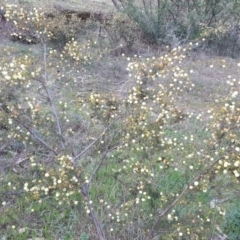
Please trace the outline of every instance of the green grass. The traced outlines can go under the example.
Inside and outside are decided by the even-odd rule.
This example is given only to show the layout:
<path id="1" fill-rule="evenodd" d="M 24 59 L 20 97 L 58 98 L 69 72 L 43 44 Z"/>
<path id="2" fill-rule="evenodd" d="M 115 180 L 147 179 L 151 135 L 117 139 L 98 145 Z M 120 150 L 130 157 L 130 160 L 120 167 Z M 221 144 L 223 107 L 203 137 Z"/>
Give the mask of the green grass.
<path id="1" fill-rule="evenodd" d="M 58 206 L 58 203 L 53 201 L 52 199 L 48 199 L 44 200 L 42 204 L 30 202 L 31 203 L 27 202 L 22 199 L 15 202 L 13 206 L 7 206 L 4 214 L 1 214 L 0 221 L 1 219 L 1 233 L 2 239 L 24 239 L 35 238 L 40 237 L 44 239 L 55 239 L 59 238 L 64 239 L 74 239 L 82 233 L 77 229 L 80 228 L 81 230 L 81 208 L 77 207 L 70 208 L 67 206 Z"/>

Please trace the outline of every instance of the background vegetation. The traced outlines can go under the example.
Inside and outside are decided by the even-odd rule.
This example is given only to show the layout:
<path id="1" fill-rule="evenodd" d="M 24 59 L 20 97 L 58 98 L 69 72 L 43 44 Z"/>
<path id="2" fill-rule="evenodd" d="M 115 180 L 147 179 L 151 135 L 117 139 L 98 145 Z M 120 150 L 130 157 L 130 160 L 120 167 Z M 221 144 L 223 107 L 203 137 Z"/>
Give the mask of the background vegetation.
<path id="1" fill-rule="evenodd" d="M 239 203 L 240 155 L 240 104 L 238 11 L 240 2 L 220 0 L 204 1 L 129 1 L 104 2 L 63 2 L 1 1 L 0 22 L 0 45 L 1 49 L 0 84 L 0 227 L 1 239 L 198 239 L 240 239 Z"/>

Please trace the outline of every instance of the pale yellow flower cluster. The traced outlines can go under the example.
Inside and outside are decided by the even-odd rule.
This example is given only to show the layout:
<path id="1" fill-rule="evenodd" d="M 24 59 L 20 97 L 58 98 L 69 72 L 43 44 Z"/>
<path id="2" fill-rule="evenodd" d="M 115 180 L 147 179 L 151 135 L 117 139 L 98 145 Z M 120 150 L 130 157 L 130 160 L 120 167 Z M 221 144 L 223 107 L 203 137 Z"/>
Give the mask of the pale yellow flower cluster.
<path id="1" fill-rule="evenodd" d="M 60 205 L 64 203 L 77 205 L 79 201 L 79 190 L 80 186 L 79 177 L 81 173 L 73 167 L 72 162 L 72 158 L 67 155 L 65 156 L 59 156 L 58 159 L 60 165 L 58 169 L 54 169 L 54 168 L 47 170 L 45 168 L 42 164 L 36 163 L 35 162 L 33 157 L 31 157 L 31 164 L 34 169 L 38 169 L 42 172 L 42 176 L 41 180 L 37 180 L 33 179 L 33 180 L 29 182 L 25 182 L 23 189 L 28 193 L 28 198 L 30 199 L 32 198 L 36 200 L 41 200 L 42 197 L 46 195 L 52 195 L 58 203 Z"/>

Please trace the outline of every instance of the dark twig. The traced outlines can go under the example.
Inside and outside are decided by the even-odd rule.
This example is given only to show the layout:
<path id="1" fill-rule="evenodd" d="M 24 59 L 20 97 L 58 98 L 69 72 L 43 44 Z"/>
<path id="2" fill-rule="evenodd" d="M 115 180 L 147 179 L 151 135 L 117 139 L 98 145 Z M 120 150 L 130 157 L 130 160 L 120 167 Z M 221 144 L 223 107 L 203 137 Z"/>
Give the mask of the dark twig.
<path id="1" fill-rule="evenodd" d="M 47 74 L 47 48 L 46 43 L 44 39 L 41 39 L 44 49 L 44 81 L 41 81 L 41 83 L 43 87 L 47 94 L 50 105 L 51 105 L 52 111 L 53 114 L 56 122 L 57 127 L 58 135 L 60 139 L 61 145 L 64 150 L 65 146 L 65 142 L 62 134 L 62 130 L 58 115 L 56 109 L 51 92 L 47 87 L 46 85 L 48 77 Z"/>
<path id="2" fill-rule="evenodd" d="M 6 148 L 7 144 L 7 143 L 3 145 L 0 149 L 0 153 Z"/>
<path id="3" fill-rule="evenodd" d="M 100 168 L 103 163 L 104 159 L 105 161 L 106 156 L 109 151 L 110 150 L 106 150 L 103 155 L 98 165 L 97 166 L 89 179 L 88 184 L 87 182 L 86 188 L 88 189 L 91 182 L 93 178 Z"/>
<path id="4" fill-rule="evenodd" d="M 23 190 L 19 190 L 21 191 L 13 191 L 9 192 L 11 191 L 7 192 L 1 192 L 0 195 L 18 195 L 23 194 L 26 192 Z"/>
<path id="5" fill-rule="evenodd" d="M 160 214 L 155 221 L 147 237 L 147 240 L 149 240 L 151 239 L 156 227 L 159 223 L 162 218 L 167 215 L 172 208 L 176 205 L 181 198 L 188 190 L 190 185 L 194 184 L 194 182 L 195 182 L 202 178 L 217 162 L 221 160 L 221 158 L 214 160 L 202 173 L 201 173 L 195 178 L 187 185 L 186 185 L 182 191 L 174 201 L 162 212 Z"/>
<path id="6" fill-rule="evenodd" d="M 89 179 L 88 184 L 87 182 L 86 188 L 88 189 L 91 182 L 93 178 L 96 174 L 102 165 L 104 161 L 106 158 L 107 153 L 111 152 L 111 151 L 117 147 L 117 146 L 110 149 L 108 149 L 109 145 L 106 147 L 106 150 L 102 156 L 102 157 L 98 165 L 97 166 Z"/>
<path id="7" fill-rule="evenodd" d="M 116 0 L 112 0 L 112 2 L 117 10 L 120 11 L 121 11 L 121 8 Z"/>
<path id="8" fill-rule="evenodd" d="M 88 192 L 88 187 L 85 185 L 84 184 L 81 188 L 81 192 L 85 199 L 86 199 L 88 208 L 90 212 L 89 213 L 90 216 L 92 220 L 97 231 L 98 239 L 101 240 L 106 240 L 105 235 L 103 230 L 102 225 L 97 214 L 94 210 L 90 203 L 90 200 Z"/>
<path id="9" fill-rule="evenodd" d="M 74 162 L 80 157 L 88 151 L 97 141 L 101 139 L 101 138 L 111 127 L 115 122 L 119 120 L 119 118 L 117 119 L 113 122 L 109 124 L 99 136 L 91 143 L 81 152 L 74 157 L 72 161 Z"/>
<path id="10" fill-rule="evenodd" d="M 22 126 L 36 139 L 44 146 L 51 151 L 56 155 L 58 155 L 58 153 L 52 148 L 42 139 L 37 136 L 34 132 L 33 130 L 32 130 L 28 127 L 22 122 L 16 118 L 12 118 L 13 120 Z M 4 110 L 2 107 L 1 109 L 4 111 Z"/>

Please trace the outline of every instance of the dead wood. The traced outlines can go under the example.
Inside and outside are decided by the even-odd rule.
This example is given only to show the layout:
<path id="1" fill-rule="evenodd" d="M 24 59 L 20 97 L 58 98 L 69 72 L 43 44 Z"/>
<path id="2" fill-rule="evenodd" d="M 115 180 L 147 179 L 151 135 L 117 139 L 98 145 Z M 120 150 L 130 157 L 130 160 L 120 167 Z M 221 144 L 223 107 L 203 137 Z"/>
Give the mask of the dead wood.
<path id="1" fill-rule="evenodd" d="M 71 17 L 71 15 L 74 15 L 84 21 L 91 19 L 95 21 L 100 21 L 98 22 L 103 23 L 113 18 L 113 14 L 100 12 L 96 11 L 92 11 L 73 9 L 75 8 L 63 6 L 58 4 L 55 4 L 54 3 L 53 8 L 62 14 L 67 15 L 65 16 Z"/>

